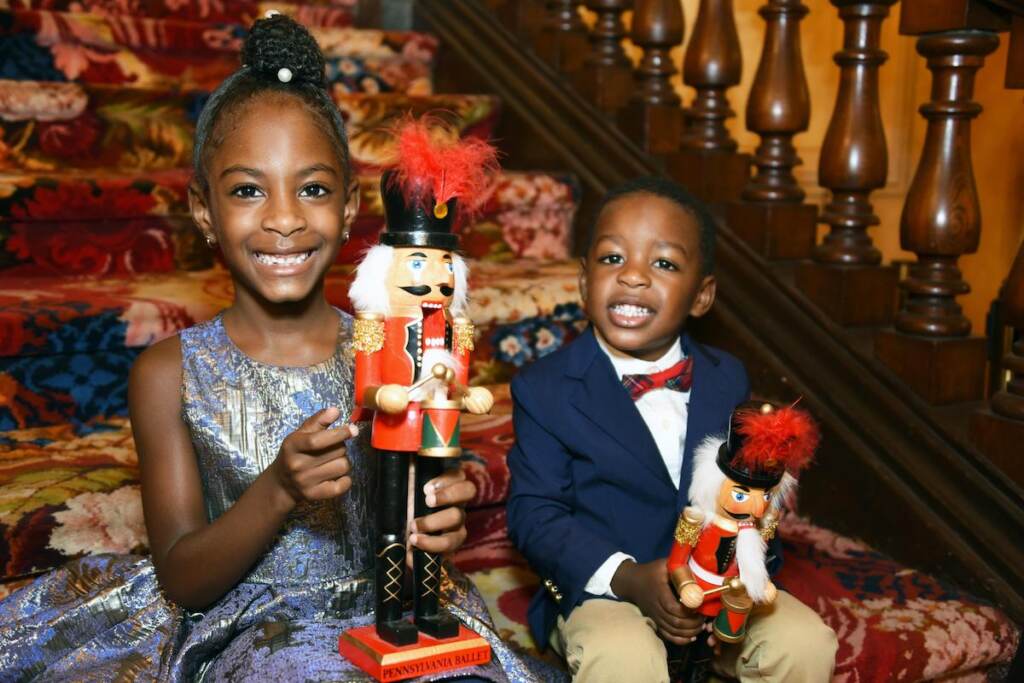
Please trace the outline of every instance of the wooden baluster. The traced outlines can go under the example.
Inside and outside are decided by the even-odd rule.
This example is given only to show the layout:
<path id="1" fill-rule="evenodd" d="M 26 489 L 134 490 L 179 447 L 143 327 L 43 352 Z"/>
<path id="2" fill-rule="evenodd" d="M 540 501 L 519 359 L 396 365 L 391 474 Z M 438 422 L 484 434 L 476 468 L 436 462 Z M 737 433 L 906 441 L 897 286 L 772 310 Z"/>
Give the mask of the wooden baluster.
<path id="1" fill-rule="evenodd" d="M 649 153 L 660 155 L 675 152 L 679 146 L 683 125 L 681 101 L 671 82 L 671 78 L 677 71 L 670 58 L 672 48 L 683 43 L 684 19 L 680 0 L 637 0 L 632 21 L 631 36 L 632 42 L 643 49 L 643 57 L 634 74 L 633 93 L 626 107 L 619 114 L 619 124 L 625 132 Z"/>
<path id="2" fill-rule="evenodd" d="M 586 0 L 586 6 L 597 14 L 597 20 L 590 34 L 590 52 L 575 79 L 577 89 L 600 109 L 611 114 L 625 106 L 629 99 L 633 87 L 632 66 L 620 43 L 626 34 L 622 14 L 633 7 L 633 0 Z"/>
<path id="3" fill-rule="evenodd" d="M 882 331 L 876 339 L 876 355 L 930 403 L 937 404 L 981 399 L 984 386 L 985 346 L 983 337 L 969 337 L 971 325 L 954 298 L 970 291 L 957 266 L 960 255 L 976 251 L 980 236 L 980 209 L 971 161 L 970 121 L 982 111 L 980 105 L 972 100 L 975 73 L 983 64 L 985 56 L 995 50 L 999 42 L 995 33 L 980 31 L 952 31 L 920 37 L 916 50 L 925 57 L 932 74 L 931 100 L 919 109 L 928 122 L 922 154 L 905 203 L 901 219 L 901 247 L 917 254 L 917 262 L 910 266 L 908 276 L 900 284 L 906 296 L 895 320 L 895 330 Z"/>
<path id="4" fill-rule="evenodd" d="M 878 72 L 888 55 L 879 48 L 882 24 L 895 0 L 831 0 L 844 23 L 844 48 L 833 56 L 841 71 L 835 108 L 821 148 L 819 167 L 819 184 L 831 191 L 831 198 L 820 217 L 821 222 L 830 225 L 830 232 L 813 252 L 814 262 L 802 262 L 797 271 L 797 284 L 811 300 L 836 321 L 845 325 L 883 325 L 891 322 L 895 306 L 898 271 L 894 266 L 881 266 L 881 252 L 873 244 L 866 228 L 880 223 L 869 200 L 870 192 L 885 185 L 887 173 L 887 150 L 879 103 Z"/>
<path id="5" fill-rule="evenodd" d="M 583 0 L 547 0 L 546 5 L 546 18 L 535 45 L 535 51 L 540 57 L 557 69 L 567 74 L 573 74 L 581 69 L 589 50 L 589 42 L 587 30 L 579 13 L 579 7 L 583 4 Z"/>
<path id="6" fill-rule="evenodd" d="M 1003 366 L 1010 374 L 1006 386 L 992 396 L 990 409 L 979 410 L 972 416 L 971 427 L 972 438 L 977 447 L 1019 484 L 1024 485 L 1024 395 L 1024 243 L 1022 243 L 1010 272 L 1002 288 L 1001 297 L 1006 321 L 1021 336 L 1013 345 L 1003 360 Z"/>
<path id="7" fill-rule="evenodd" d="M 696 89 L 696 96 L 686 112 L 685 129 L 680 151 L 668 157 L 666 163 L 669 173 L 693 193 L 708 202 L 720 202 L 737 199 L 749 178 L 750 156 L 736 153 L 737 145 L 724 123 L 736 114 L 730 106 L 726 91 L 740 82 L 742 71 L 742 53 L 736 27 L 732 0 L 701 0 L 694 29 L 685 53 L 683 68 L 684 83 Z"/>
<path id="8" fill-rule="evenodd" d="M 740 200 L 728 203 L 726 211 L 727 220 L 733 231 L 766 257 L 774 259 L 797 259 L 810 257 L 816 237 L 816 207 L 802 203 L 806 194 L 796 181 L 792 169 L 801 162 L 792 141 L 794 135 L 807 129 L 810 117 L 810 99 L 801 55 L 799 23 L 809 10 L 798 0 L 769 0 L 759 11 L 766 21 L 766 32 L 762 54 L 749 97 L 746 112 L 747 127 L 760 136 L 761 142 L 754 155 L 755 172 L 744 188 Z"/>

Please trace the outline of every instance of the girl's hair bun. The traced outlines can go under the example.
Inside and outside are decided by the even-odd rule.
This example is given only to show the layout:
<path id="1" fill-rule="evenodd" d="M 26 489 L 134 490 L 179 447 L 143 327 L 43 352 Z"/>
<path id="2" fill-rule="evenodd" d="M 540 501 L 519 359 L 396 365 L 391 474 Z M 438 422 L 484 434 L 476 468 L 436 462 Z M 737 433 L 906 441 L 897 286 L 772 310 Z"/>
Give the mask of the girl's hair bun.
<path id="1" fill-rule="evenodd" d="M 306 28 L 286 15 L 277 14 L 268 18 L 256 20 L 244 43 L 241 55 L 243 64 L 262 77 L 277 80 L 279 72 L 282 68 L 288 69 L 292 76 L 291 83 L 309 83 L 326 88 L 325 62 L 321 51 L 315 40 Z"/>

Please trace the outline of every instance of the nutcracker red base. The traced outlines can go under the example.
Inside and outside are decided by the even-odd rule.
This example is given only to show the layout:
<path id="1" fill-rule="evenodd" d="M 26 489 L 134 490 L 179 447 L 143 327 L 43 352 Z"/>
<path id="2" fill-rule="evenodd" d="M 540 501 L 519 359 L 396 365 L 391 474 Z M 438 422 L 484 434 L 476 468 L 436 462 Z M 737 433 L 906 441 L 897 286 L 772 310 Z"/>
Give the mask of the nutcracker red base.
<path id="1" fill-rule="evenodd" d="M 491 650 L 486 640 L 461 624 L 459 634 L 453 638 L 435 639 L 421 632 L 417 643 L 406 646 L 394 646 L 381 639 L 376 632 L 375 626 L 371 625 L 347 630 L 339 638 L 339 653 L 381 682 L 401 680 L 488 663 L 491 659 Z"/>

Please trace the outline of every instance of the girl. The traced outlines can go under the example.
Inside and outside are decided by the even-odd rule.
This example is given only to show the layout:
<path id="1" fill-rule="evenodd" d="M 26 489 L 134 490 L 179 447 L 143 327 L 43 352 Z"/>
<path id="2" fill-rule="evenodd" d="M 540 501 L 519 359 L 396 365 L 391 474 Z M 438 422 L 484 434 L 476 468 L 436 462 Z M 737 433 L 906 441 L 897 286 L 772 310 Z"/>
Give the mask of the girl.
<path id="1" fill-rule="evenodd" d="M 326 303 L 323 280 L 358 210 L 358 195 L 351 181 L 344 124 L 325 90 L 323 57 L 308 31 L 280 14 L 256 23 L 242 52 L 243 66 L 212 94 L 197 123 L 190 202 L 195 221 L 211 245 L 218 243 L 235 285 L 235 303 L 217 317 L 151 347 L 138 358 L 129 381 L 130 410 L 141 467 L 143 502 L 153 558 L 97 556 L 69 564 L 0 603 L 0 679 L 57 679 L 366 680 L 365 675 L 337 654 L 337 638 L 345 628 L 372 621 L 375 466 L 364 437 L 369 430 L 346 422 L 352 410 L 351 318 Z M 427 505 L 448 508 L 414 520 L 409 543 L 434 553 L 451 553 L 465 538 L 461 506 L 473 498 L 474 486 L 455 470 L 427 483 Z M 499 680 L 551 680 L 552 673 L 516 657 L 496 636 L 480 596 L 452 569 L 453 582 L 447 590 L 450 610 L 490 641 L 496 658 L 488 667 L 458 672 Z"/>

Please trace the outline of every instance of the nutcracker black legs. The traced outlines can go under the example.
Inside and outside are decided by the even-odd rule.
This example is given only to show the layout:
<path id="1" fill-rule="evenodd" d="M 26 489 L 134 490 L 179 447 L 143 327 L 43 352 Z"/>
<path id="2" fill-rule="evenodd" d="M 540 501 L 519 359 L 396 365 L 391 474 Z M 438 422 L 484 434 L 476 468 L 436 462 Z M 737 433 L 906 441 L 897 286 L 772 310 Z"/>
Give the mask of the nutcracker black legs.
<path id="1" fill-rule="evenodd" d="M 450 638 L 459 634 L 459 622 L 439 606 L 439 594 L 442 556 L 416 549 L 413 553 L 414 573 L 414 586 L 415 622 L 419 630 L 435 638 Z M 423 489 L 427 482 L 443 473 L 447 458 L 417 456 L 415 469 L 414 506 L 415 517 L 419 518 L 431 512 L 435 512 L 442 508 L 427 508 Z"/>
<path id="2" fill-rule="evenodd" d="M 402 599 L 406 551 L 405 546 L 406 517 L 408 488 L 408 452 L 380 451 L 378 478 L 377 514 L 378 536 L 376 567 L 376 631 L 379 637 L 396 646 L 414 644 L 418 638 L 417 628 L 411 623 L 402 619 L 403 606 Z"/>

